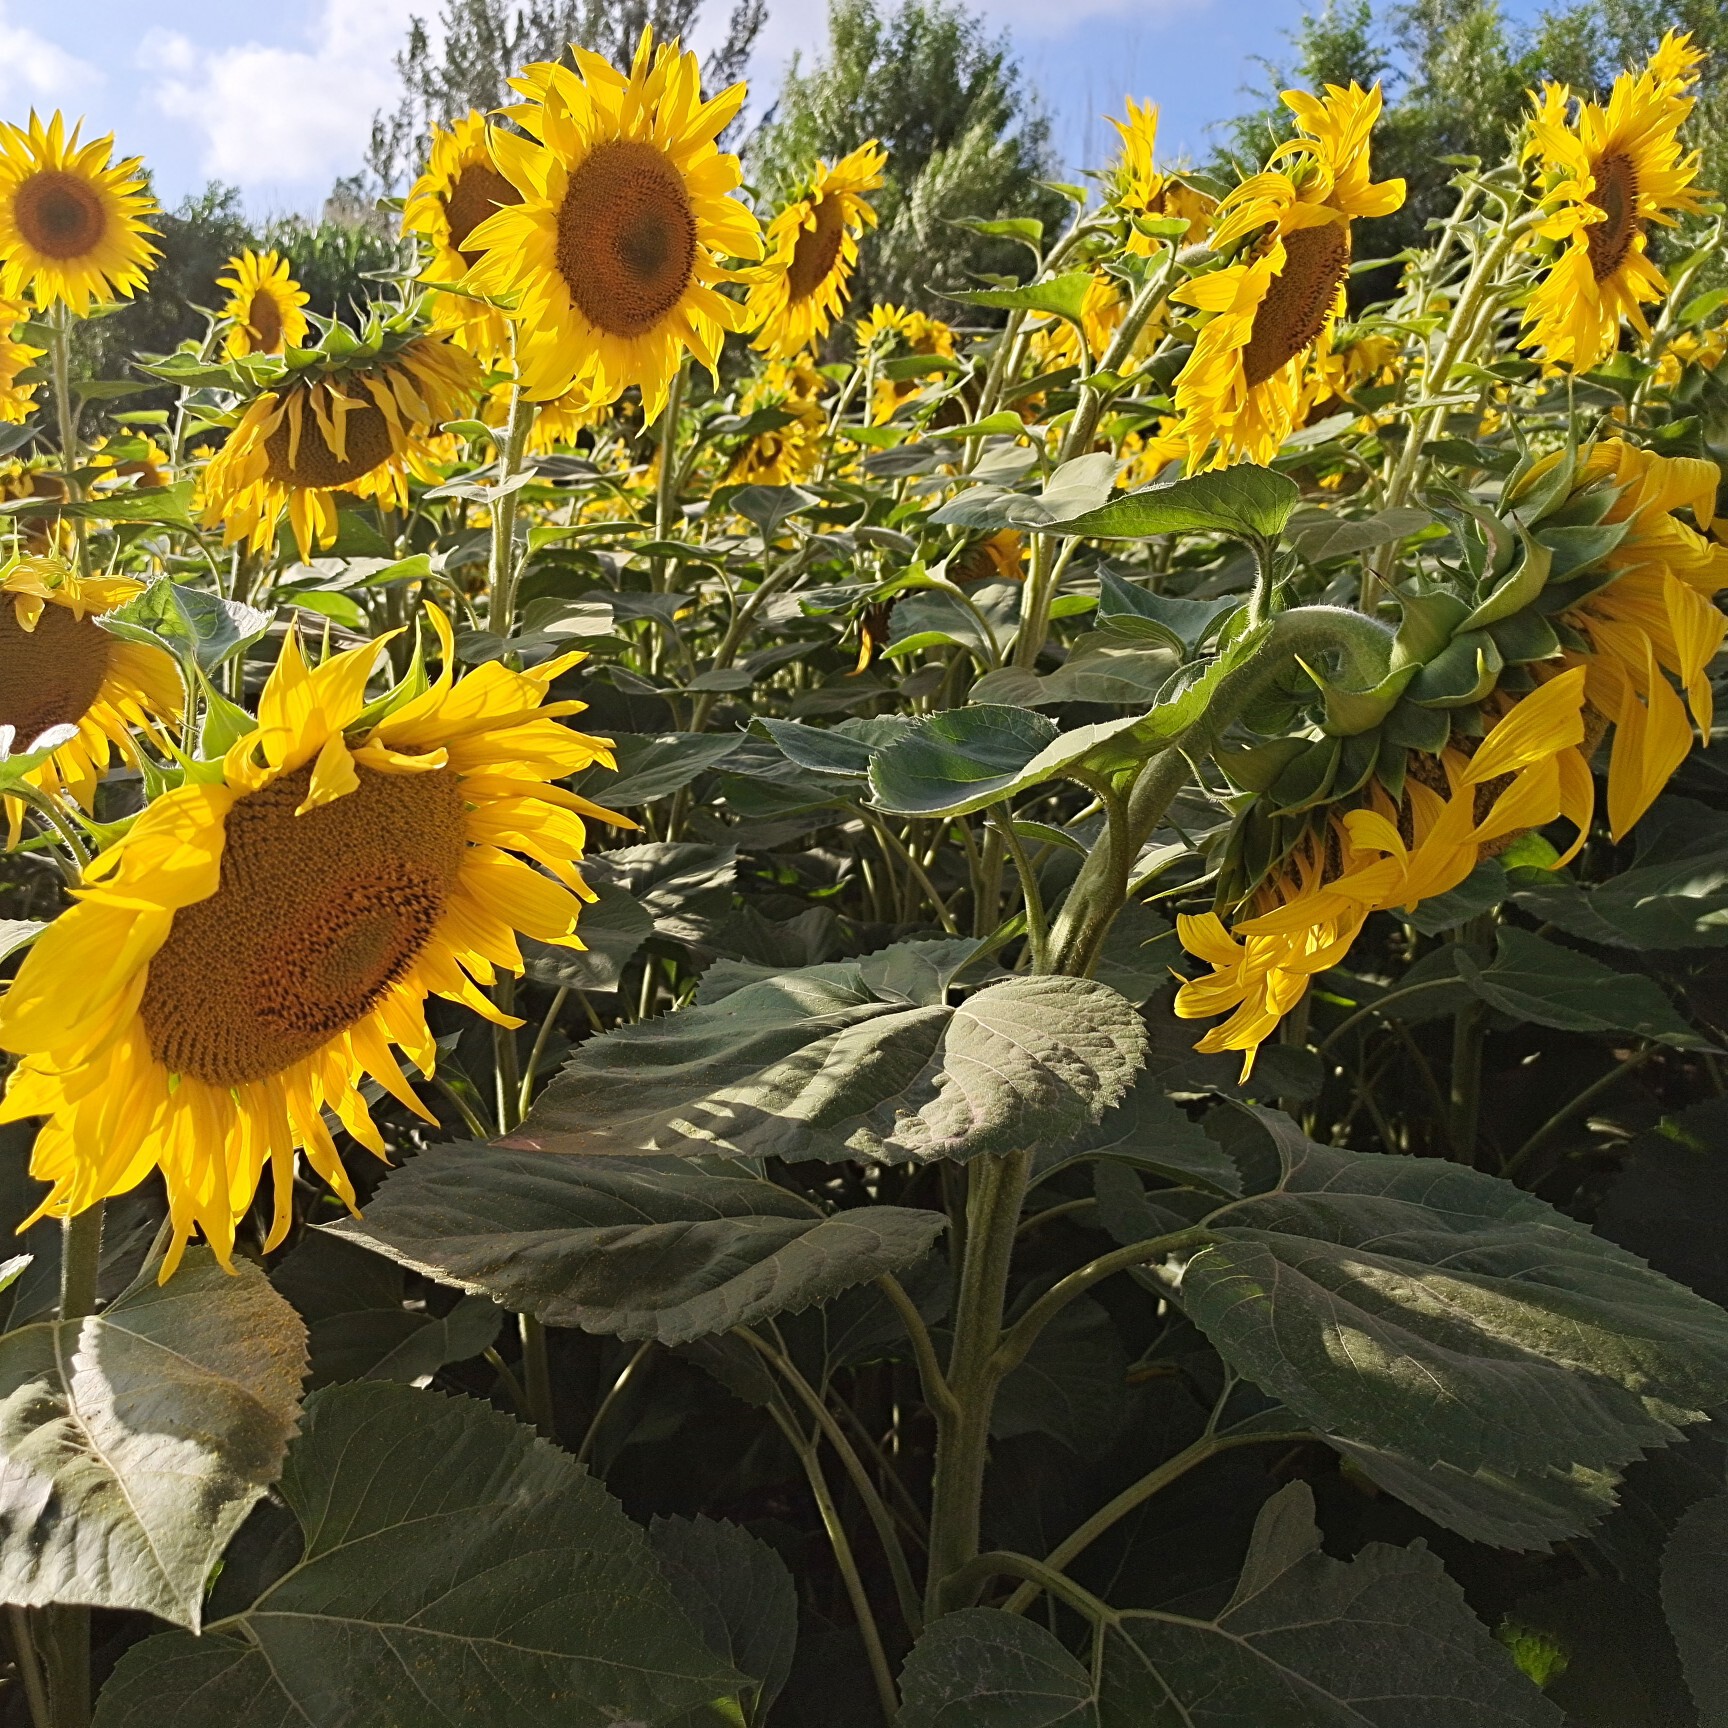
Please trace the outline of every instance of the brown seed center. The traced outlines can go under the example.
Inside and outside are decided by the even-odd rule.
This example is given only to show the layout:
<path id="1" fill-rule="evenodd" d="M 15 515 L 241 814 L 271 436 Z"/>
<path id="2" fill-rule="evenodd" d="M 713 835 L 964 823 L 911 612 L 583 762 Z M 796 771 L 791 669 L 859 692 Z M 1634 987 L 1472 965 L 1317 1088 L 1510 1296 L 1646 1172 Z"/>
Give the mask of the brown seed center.
<path id="1" fill-rule="evenodd" d="M 46 603 L 33 631 L 25 631 L 17 622 L 13 595 L 0 595 L 0 726 L 13 726 L 12 751 L 21 752 L 50 728 L 79 722 L 95 701 L 109 667 L 115 639 L 88 616 L 79 619 L 69 608 Z"/>
<path id="2" fill-rule="evenodd" d="M 1266 381 L 1320 337 L 1348 271 L 1350 256 L 1348 235 L 1343 225 L 1332 223 L 1283 235 L 1285 265 L 1268 286 L 1266 295 L 1254 315 L 1250 338 L 1242 354 L 1246 383 L 1252 388 Z"/>
<path id="3" fill-rule="evenodd" d="M 467 249 L 464 244 L 472 231 L 501 207 L 519 203 L 522 195 L 508 179 L 488 164 L 475 162 L 462 170 L 445 201 L 445 212 L 450 232 L 450 244 L 470 266 L 477 263 L 484 254 L 481 249 Z"/>
<path id="4" fill-rule="evenodd" d="M 254 294 L 247 310 L 245 321 L 255 348 L 260 352 L 273 354 L 281 351 L 283 343 L 283 326 L 280 307 L 273 294 L 261 289 Z"/>
<path id="5" fill-rule="evenodd" d="M 826 198 L 816 206 L 814 227 L 800 232 L 788 271 L 788 283 L 793 303 L 807 299 L 820 288 L 832 272 L 841 249 L 845 225 L 841 201 L 835 198 Z"/>
<path id="6" fill-rule="evenodd" d="M 226 819 L 219 887 L 210 898 L 175 912 L 167 941 L 151 961 L 140 1011 L 153 1055 L 171 1071 L 219 1086 L 236 1085 L 280 1073 L 365 1017 L 412 965 L 433 933 L 455 884 L 466 845 L 460 777 L 451 769 L 411 775 L 379 774 L 361 767 L 356 791 L 298 817 L 312 775 L 310 764 L 237 801 Z"/>
<path id="7" fill-rule="evenodd" d="M 300 441 L 290 460 L 291 426 L 286 413 L 265 441 L 269 478 L 280 484 L 303 488 L 326 489 L 346 487 L 376 468 L 393 454 L 392 431 L 382 411 L 368 400 L 346 412 L 343 421 L 345 436 L 344 455 L 338 457 L 309 406 L 302 416 Z"/>
<path id="8" fill-rule="evenodd" d="M 612 335 L 629 339 L 649 332 L 677 306 L 693 276 L 698 244 L 696 221 L 682 177 L 660 150 L 643 142 L 617 141 L 598 146 L 571 176 L 557 216 L 556 266 L 574 303 L 593 325 Z"/>
<path id="9" fill-rule="evenodd" d="M 56 261 L 86 256 L 97 247 L 107 233 L 108 217 L 100 193 L 80 177 L 62 170 L 42 170 L 26 178 L 15 193 L 15 219 L 22 238 L 37 252 Z"/>
<path id="10" fill-rule="evenodd" d="M 1631 157 L 1620 151 L 1601 158 L 1594 168 L 1595 189 L 1590 201 L 1605 212 L 1606 219 L 1585 229 L 1589 261 L 1595 282 L 1603 283 L 1623 264 L 1644 226 L 1637 213 L 1639 185 L 1637 167 Z"/>

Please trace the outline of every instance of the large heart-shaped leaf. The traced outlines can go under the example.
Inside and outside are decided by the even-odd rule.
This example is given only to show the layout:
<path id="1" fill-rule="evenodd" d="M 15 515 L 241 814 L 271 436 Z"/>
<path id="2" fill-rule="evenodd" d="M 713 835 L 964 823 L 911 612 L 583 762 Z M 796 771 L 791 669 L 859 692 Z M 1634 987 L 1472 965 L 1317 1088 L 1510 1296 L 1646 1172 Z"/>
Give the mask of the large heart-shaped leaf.
<path id="1" fill-rule="evenodd" d="M 1061 523 L 1068 533 L 1067 521 L 1094 511 L 1108 498 L 1118 462 L 1108 451 L 1077 457 L 1057 468 L 1036 496 L 991 485 L 975 486 L 963 492 L 931 515 L 931 523 L 991 531 L 1009 528 L 1030 532 Z"/>
<path id="2" fill-rule="evenodd" d="M 811 967 L 745 985 L 720 1000 L 586 1040 L 505 1145 L 522 1149 L 598 1153 L 860 1158 L 884 1163 L 973 1156 L 1064 1142 L 1091 1124 L 1123 1095 L 1144 1057 L 1146 1031 L 1135 1009 L 1113 990 L 1090 980 L 1022 976 L 983 988 L 959 1006 L 889 994 L 884 955 Z"/>
<path id="3" fill-rule="evenodd" d="M 1245 1728 L 1288 1724 L 1290 1728 L 1559 1728 L 1563 1715 L 1521 1673 L 1476 1617 L 1438 1559 L 1419 1544 L 1405 1549 L 1372 1542 L 1346 1564 L 1321 1553 L 1310 1488 L 1293 1482 L 1263 1507 L 1235 1593 L 1223 1611 L 1205 1620 L 1157 1612 L 1122 1611 L 1099 1635 L 1098 1694 L 1101 1722 L 1139 1728 Z"/>
<path id="4" fill-rule="evenodd" d="M 932 1623 L 907 1659 L 900 1680 L 903 1702 L 896 1728 L 1101 1728 L 1092 1676 L 1051 1631 L 1032 1621 L 981 1607 L 949 1614 Z"/>
<path id="5" fill-rule="evenodd" d="M 194 1248 L 166 1286 L 146 1276 L 100 1314 L 76 1322 L 34 1322 L 0 1338 L 0 1599 L 19 1605 L 78 1603 L 143 1611 L 196 1628 L 211 1568 L 246 1514 L 277 1477 L 294 1424 L 306 1361 L 304 1328 L 259 1270 L 241 1260 L 234 1276 L 223 1272 L 207 1249 Z"/>
<path id="6" fill-rule="evenodd" d="M 1456 958 L 1459 975 L 1485 1002 L 1517 1019 L 1564 1030 L 1631 1032 L 1677 1048 L 1708 1049 L 1711 1045 L 1686 1022 L 1652 978 L 1620 971 L 1512 925 L 1499 929 L 1494 963 L 1483 968 L 1464 950 Z"/>
<path id="7" fill-rule="evenodd" d="M 231 1728 L 239 1722 L 314 1728 L 381 1728 L 438 1718 L 470 1728 L 615 1728 L 625 1722 L 662 1725 L 697 1707 L 734 1699 L 746 1681 L 711 1652 L 659 1573 L 645 1535 L 573 1459 L 483 1404 L 379 1383 L 333 1387 L 307 1401 L 305 1429 L 291 1451 L 280 1491 L 304 1532 L 302 1552 L 245 1609 L 198 1638 L 177 1632 L 148 1639 L 127 1651 L 101 1695 L 96 1728 Z"/>
<path id="8" fill-rule="evenodd" d="M 1172 533 L 1214 532 L 1272 541 L 1281 534 L 1301 493 L 1295 481 L 1284 475 L 1250 464 L 1242 464 L 1142 488 L 1055 524 L 1063 534 L 1104 538 L 1143 538 Z"/>
<path id="9" fill-rule="evenodd" d="M 1445 1162 L 1339 1151 L 1305 1140 L 1284 1117 L 1254 1112 L 1283 1169 L 1275 1191 L 1233 1204 L 1208 1221 L 1218 1240 L 1188 1261 L 1179 1281 L 1183 1308 L 1235 1367 L 1322 1431 L 1429 1466 L 1539 1478 L 1618 1470 L 1648 1448 L 1666 1445 L 1728 1395 L 1728 1315 L 1512 1184 Z"/>
<path id="10" fill-rule="evenodd" d="M 360 1220 L 343 1220 L 328 1229 L 446 1283 L 481 1293 L 551 1324 L 676 1344 L 828 1300 L 849 1287 L 922 1260 L 945 1224 L 941 1213 L 882 1205 L 826 1214 L 798 1196 L 741 1170 L 704 1171 L 674 1159 L 571 1158 L 456 1145 L 424 1151 L 383 1183 Z"/>
<path id="11" fill-rule="evenodd" d="M 207 673 L 263 635 L 271 623 L 272 613 L 208 592 L 160 579 L 103 621 L 121 634 L 164 645 L 179 658 Z"/>
<path id="12" fill-rule="evenodd" d="M 1728 1728 L 1728 1607 L 1724 1606 L 1723 1581 L 1728 1572 L 1728 1495 L 1716 1495 L 1691 1507 L 1675 1526 L 1663 1556 L 1661 1582 L 1662 1601 L 1699 1713 L 1700 1728 Z"/>

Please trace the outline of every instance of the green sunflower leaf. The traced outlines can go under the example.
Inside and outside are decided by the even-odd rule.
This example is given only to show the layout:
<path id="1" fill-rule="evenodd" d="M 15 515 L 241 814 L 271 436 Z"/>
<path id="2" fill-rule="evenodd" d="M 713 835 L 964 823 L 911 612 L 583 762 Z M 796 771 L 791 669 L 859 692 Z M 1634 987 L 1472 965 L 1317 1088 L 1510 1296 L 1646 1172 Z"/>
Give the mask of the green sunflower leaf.
<path id="1" fill-rule="evenodd" d="M 703 1706 L 735 1706 L 750 1681 L 713 1653 L 668 1586 L 644 1534 L 574 1459 L 482 1403 L 381 1383 L 335 1386 L 308 1400 L 304 1431 L 291 1450 L 280 1491 L 304 1534 L 300 1553 L 246 1607 L 201 1638 L 170 1632 L 131 1646 L 101 1693 L 96 1728 L 230 1728 L 237 1722 L 340 1728 L 424 1721 L 431 1699 L 445 1720 L 471 1728 L 613 1728 L 625 1722 L 662 1725 Z"/>

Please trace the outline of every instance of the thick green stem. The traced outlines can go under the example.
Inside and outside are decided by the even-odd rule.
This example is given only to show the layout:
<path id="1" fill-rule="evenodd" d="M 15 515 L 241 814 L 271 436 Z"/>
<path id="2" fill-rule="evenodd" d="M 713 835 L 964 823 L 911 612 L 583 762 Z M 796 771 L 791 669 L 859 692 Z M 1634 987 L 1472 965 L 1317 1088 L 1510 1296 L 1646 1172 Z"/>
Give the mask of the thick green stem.
<path id="1" fill-rule="evenodd" d="M 79 501 L 83 495 L 82 483 L 75 476 L 83 463 L 77 425 L 77 412 L 71 393 L 70 362 L 71 313 L 64 304 L 56 304 L 50 317 L 50 358 L 63 472 L 69 502 Z M 87 578 L 91 573 L 85 522 L 75 518 L 73 528 L 80 573 Z"/>
<path id="2" fill-rule="evenodd" d="M 679 509 L 678 477 L 676 459 L 678 432 L 683 403 L 688 362 L 679 365 L 672 375 L 660 421 L 655 511 L 655 538 L 663 542 L 671 539 L 673 525 Z M 666 591 L 666 559 L 657 558 L 651 561 L 651 586 L 657 592 Z"/>
<path id="3" fill-rule="evenodd" d="M 1003 1372 L 996 1360 L 1002 1337 L 1010 1261 L 1034 1154 L 1028 1150 L 976 1159 L 967 1167 L 970 1180 L 966 1241 L 955 1312 L 953 1344 L 946 1376 L 956 1407 L 944 1417 L 938 1414 L 938 1439 L 933 1484 L 926 1608 L 930 1618 L 969 1604 L 948 1582 L 976 1557 L 979 1548 L 982 1498 L 991 1416 Z"/>
<path id="4" fill-rule="evenodd" d="M 517 514 L 518 491 L 504 489 L 522 470 L 523 455 L 536 412 L 536 404 L 524 396 L 519 383 L 513 385 L 504 443 L 499 453 L 498 493 L 493 499 L 489 572 L 490 590 L 489 625 L 493 634 L 507 638 L 515 623 L 516 595 L 520 574 L 514 543 L 514 527 Z"/>
<path id="5" fill-rule="evenodd" d="M 556 1438 L 546 1329 L 542 1322 L 526 1312 L 518 1316 L 523 1360 L 523 1393 L 529 1421 L 540 1433 L 550 1439 Z"/>

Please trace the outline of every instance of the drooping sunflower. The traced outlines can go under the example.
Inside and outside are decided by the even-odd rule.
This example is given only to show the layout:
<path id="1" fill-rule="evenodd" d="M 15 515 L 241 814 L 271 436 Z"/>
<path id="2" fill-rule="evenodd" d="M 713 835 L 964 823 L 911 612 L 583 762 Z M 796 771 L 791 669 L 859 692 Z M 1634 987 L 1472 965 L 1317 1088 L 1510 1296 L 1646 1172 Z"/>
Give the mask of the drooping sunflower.
<path id="1" fill-rule="evenodd" d="M 808 187 L 786 204 L 770 222 L 766 232 L 767 260 L 750 288 L 747 304 L 748 323 L 758 332 L 752 345 L 778 359 L 786 359 L 820 342 L 841 312 L 858 256 L 858 237 L 878 220 L 866 194 L 881 187 L 887 158 L 881 146 L 872 140 L 832 165 L 818 161 Z"/>
<path id="2" fill-rule="evenodd" d="M 1305 355 L 1326 336 L 1342 305 L 1351 255 L 1351 221 L 1390 213 L 1403 204 L 1404 181 L 1371 182 L 1368 139 L 1382 103 L 1380 88 L 1365 91 L 1353 83 L 1348 89 L 1329 85 L 1323 98 L 1292 90 L 1281 98 L 1297 117 L 1298 135 L 1275 148 L 1268 168 L 1237 186 L 1219 205 L 1210 244 L 1218 252 L 1246 239 L 1246 251 L 1229 265 L 1193 279 L 1171 297 L 1194 307 L 1204 317 L 1191 357 L 1176 380 L 1175 399 L 1189 451 L 1188 467 L 1221 466 L 1238 459 L 1266 463 L 1292 428 L 1301 397 Z"/>
<path id="3" fill-rule="evenodd" d="M 1547 217 L 1535 232 L 1558 249 L 1546 274 L 1529 298 L 1521 346 L 1540 348 L 1546 361 L 1586 372 L 1617 346 L 1622 317 L 1647 339 L 1651 330 L 1642 307 L 1667 295 L 1667 281 L 1648 255 L 1648 227 L 1673 225 L 1677 215 L 1697 212 L 1705 195 L 1696 185 L 1701 157 L 1684 152 L 1677 133 L 1695 105 L 1688 91 L 1702 57 L 1672 31 L 1643 70 L 1618 77 L 1605 108 L 1584 100 L 1568 125 L 1569 92 L 1550 83 L 1537 98 L 1526 155 L 1537 157 Z"/>
<path id="4" fill-rule="evenodd" d="M 488 121 L 483 114 L 473 111 L 450 126 L 433 129 L 427 165 L 406 196 L 401 233 L 421 236 L 430 252 L 419 279 L 433 285 L 458 283 L 483 254 L 469 243 L 474 229 L 500 209 L 521 203 L 522 194 L 499 170 L 494 160 Z M 482 300 L 447 291 L 431 295 L 431 321 L 488 364 L 500 362 L 509 352 L 509 322 L 502 311 Z"/>
<path id="5" fill-rule="evenodd" d="M 430 437 L 440 422 L 454 417 L 477 389 L 482 376 L 476 359 L 444 338 L 395 321 L 371 325 L 359 341 L 344 330 L 341 346 L 326 345 L 292 360 L 277 381 L 251 401 L 199 480 L 199 503 L 207 523 L 222 523 L 225 544 L 243 540 L 255 551 L 269 546 L 286 511 L 302 558 L 334 540 L 338 528 L 336 495 L 345 492 L 395 510 L 407 504 L 409 475 L 436 480 Z"/>
<path id="6" fill-rule="evenodd" d="M 1557 664 L 1581 670 L 1590 707 L 1612 728 L 1606 812 L 1616 842 L 1640 819 L 1693 747 L 1693 723 L 1707 744 L 1715 710 L 1709 669 L 1728 634 L 1728 622 L 1714 600 L 1728 588 L 1728 546 L 1708 538 L 1721 476 L 1713 461 L 1665 457 L 1615 439 L 1597 444 L 1581 459 L 1559 507 L 1595 520 L 1614 542 L 1600 557 L 1570 573 L 1555 595 L 1577 594 L 1553 613 L 1563 642 Z M 1512 503 L 1532 492 L 1562 457 L 1540 460 L 1512 495 Z"/>
<path id="7" fill-rule="evenodd" d="M 354 1193 L 323 1114 L 328 1109 L 358 1142 L 381 1155 L 385 1146 L 360 1090 L 368 1077 L 424 1118 L 391 1045 L 430 1076 L 436 1053 L 423 1005 L 435 993 L 510 1027 L 480 988 L 523 966 L 516 933 L 576 948 L 585 816 L 608 814 L 551 782 L 596 762 L 611 765 L 610 745 L 558 723 L 583 704 L 546 701 L 550 683 L 581 656 L 568 655 L 519 674 L 494 661 L 455 681 L 448 624 L 436 618 L 445 656 L 439 678 L 362 726 L 366 687 L 382 643 L 374 641 L 308 669 L 291 635 L 261 697 L 258 727 L 227 751 L 218 780 L 193 780 L 157 799 L 91 867 L 77 903 L 42 934 L 0 1006 L 0 1044 L 19 1054 L 0 1120 L 42 1116 L 31 1172 L 54 1186 L 37 1215 L 69 1216 L 162 1170 L 175 1238 L 161 1275 L 167 1278 L 196 1228 L 225 1264 L 267 1164 L 275 1177 L 274 1246 L 288 1228 L 296 1150 L 351 1207 Z"/>
<path id="8" fill-rule="evenodd" d="M 217 277 L 217 286 L 229 289 L 231 297 L 220 313 L 230 324 L 223 348 L 229 358 L 239 358 L 249 354 L 281 354 L 286 348 L 302 346 L 309 327 L 304 310 L 310 298 L 291 274 L 290 263 L 273 250 L 260 253 L 248 248 L 229 260 L 230 275 Z"/>
<path id="9" fill-rule="evenodd" d="M 1189 225 L 1179 239 L 1186 245 L 1202 239 L 1218 201 L 1157 168 L 1155 151 L 1159 111 L 1157 103 L 1137 103 L 1131 96 L 1125 100 L 1126 119 L 1108 118 L 1121 139 L 1121 150 L 1109 174 L 1105 192 L 1108 200 L 1130 220 L 1125 250 L 1132 255 L 1149 256 L 1162 243 L 1135 226 L 1137 220 L 1182 219 Z"/>
<path id="10" fill-rule="evenodd" d="M 46 126 L 33 111 L 27 128 L 0 125 L 0 291 L 14 301 L 29 295 L 39 307 L 62 301 L 79 317 L 87 316 L 93 300 L 132 296 L 143 284 L 158 252 L 144 236 L 155 232 L 144 220 L 156 210 L 137 157 L 111 164 L 112 135 L 81 144 L 79 122 L 67 138 L 62 115 L 56 111 Z"/>
<path id="11" fill-rule="evenodd" d="M 27 752 L 36 740 L 63 727 L 77 729 L 24 778 L 30 785 L 55 798 L 69 792 L 86 811 L 92 811 L 97 787 L 113 754 L 135 763 L 139 757 L 135 732 L 161 743 L 158 725 L 178 719 L 184 699 L 174 659 L 162 648 L 121 638 L 100 626 L 96 619 L 138 595 L 144 584 L 122 577 L 81 578 L 70 565 L 53 556 L 22 556 L 0 568 L 0 731 L 10 729 L 11 753 Z M 5 799 L 9 846 L 17 843 L 25 808 L 20 799 Z"/>
<path id="12" fill-rule="evenodd" d="M 1277 868 L 1260 884 L 1230 928 L 1215 912 L 1178 917 L 1178 932 L 1185 949 L 1212 967 L 1210 975 L 1184 983 L 1177 993 L 1174 1012 L 1190 1020 L 1228 1015 L 1196 1043 L 1201 1052 L 1242 1051 L 1246 1080 L 1260 1045 L 1303 997 L 1314 976 L 1342 962 L 1372 912 L 1410 907 L 1460 885 L 1481 858 L 1501 849 L 1513 835 L 1564 817 L 1574 826 L 1580 847 L 1590 820 L 1594 786 L 1579 747 L 1585 739 L 1583 670 L 1572 668 L 1504 707 L 1476 749 L 1466 752 L 1455 739 L 1437 755 L 1413 756 L 1396 797 L 1376 780 L 1353 805 L 1322 810 Z"/>
<path id="13" fill-rule="evenodd" d="M 697 58 L 673 43 L 656 46 L 645 28 L 628 77 L 585 48 L 572 48 L 580 74 L 559 65 L 533 67 L 511 83 L 529 99 L 512 112 L 532 136 L 494 135 L 495 162 L 522 200 L 493 214 L 468 233 L 467 247 L 481 255 L 466 279 L 469 287 L 493 297 L 514 299 L 519 376 L 530 398 L 549 401 L 582 382 L 599 402 L 610 403 L 632 385 L 641 389 L 646 414 L 658 415 L 685 351 L 714 372 L 724 335 L 747 327 L 744 306 L 717 291 L 732 275 L 722 257 L 760 258 L 762 233 L 755 215 L 732 194 L 742 181 L 737 157 L 720 152 L 716 140 L 745 99 L 741 83 L 703 102 Z"/>
<path id="14" fill-rule="evenodd" d="M 29 368 L 45 352 L 18 339 L 16 329 L 27 315 L 27 309 L 16 302 L 0 298 L 0 423 L 22 423 L 33 412 L 36 384 L 18 382 L 19 374 Z"/>

